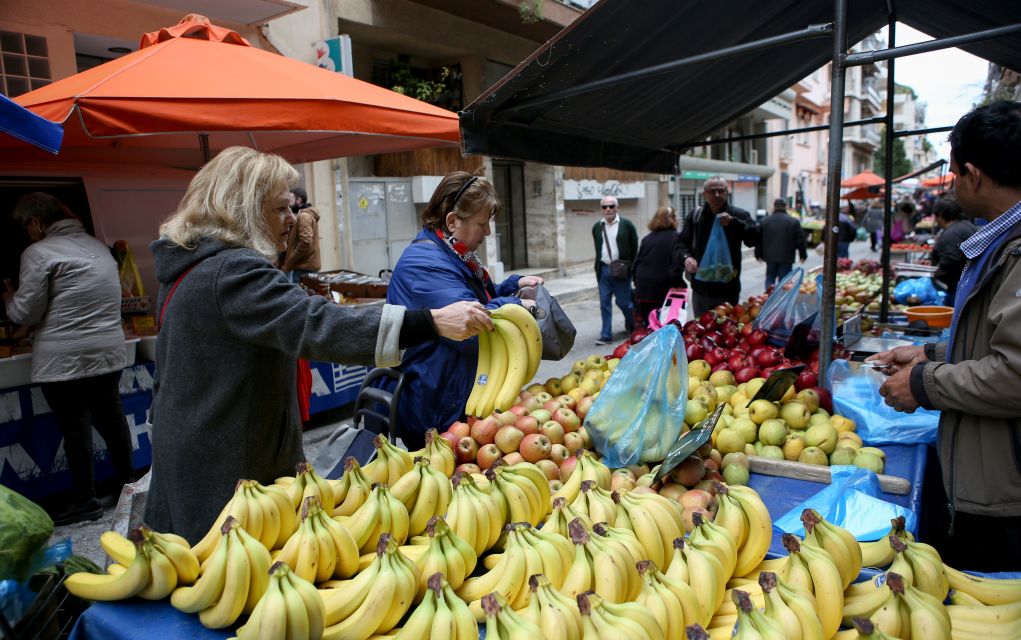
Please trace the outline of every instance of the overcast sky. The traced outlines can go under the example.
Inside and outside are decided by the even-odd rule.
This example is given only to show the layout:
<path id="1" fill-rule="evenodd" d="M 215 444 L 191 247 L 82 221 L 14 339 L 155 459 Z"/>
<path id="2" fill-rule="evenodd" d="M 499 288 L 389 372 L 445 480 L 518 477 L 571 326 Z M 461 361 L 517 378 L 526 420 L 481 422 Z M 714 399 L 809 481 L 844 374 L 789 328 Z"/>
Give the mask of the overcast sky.
<path id="1" fill-rule="evenodd" d="M 927 104 L 926 127 L 951 126 L 980 99 L 986 78 L 988 65 L 986 61 L 959 49 L 953 48 L 895 59 L 895 79 L 897 83 L 909 86 L 914 90 L 920 101 Z M 898 22 L 896 32 L 896 45 L 900 46 L 931 40 L 930 36 Z M 929 135 L 929 140 L 936 148 L 941 158 L 949 160 L 949 146 L 946 142 L 947 132 Z M 882 35 L 886 38 L 885 27 Z"/>

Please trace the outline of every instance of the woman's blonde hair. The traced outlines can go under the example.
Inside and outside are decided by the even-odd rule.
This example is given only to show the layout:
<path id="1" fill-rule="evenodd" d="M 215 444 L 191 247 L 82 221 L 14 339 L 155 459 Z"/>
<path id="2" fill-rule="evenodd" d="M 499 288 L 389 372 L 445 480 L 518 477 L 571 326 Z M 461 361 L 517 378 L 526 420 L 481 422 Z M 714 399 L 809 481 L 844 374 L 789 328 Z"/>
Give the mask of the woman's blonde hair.
<path id="1" fill-rule="evenodd" d="M 173 243 L 188 249 L 194 249 L 198 240 L 210 237 L 231 246 L 251 248 L 275 262 L 277 255 L 276 239 L 272 237 L 266 222 L 264 206 L 268 200 L 297 182 L 298 173 L 288 162 L 279 156 L 261 152 L 245 147 L 230 147 L 225 149 L 200 169 L 191 182 L 177 211 L 160 226 L 160 235 Z"/>

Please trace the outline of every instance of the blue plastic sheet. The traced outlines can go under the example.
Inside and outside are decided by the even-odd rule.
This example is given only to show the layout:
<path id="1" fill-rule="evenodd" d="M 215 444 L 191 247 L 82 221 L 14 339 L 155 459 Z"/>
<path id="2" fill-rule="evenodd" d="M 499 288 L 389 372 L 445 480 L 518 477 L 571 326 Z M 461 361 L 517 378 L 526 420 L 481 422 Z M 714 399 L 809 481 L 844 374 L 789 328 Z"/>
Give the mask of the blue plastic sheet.
<path id="1" fill-rule="evenodd" d="M 933 285 L 931 278 L 913 278 L 901 282 L 894 287 L 894 298 L 897 303 L 915 306 L 920 305 L 942 305 L 946 296 L 945 292 L 937 291 Z"/>
<path id="2" fill-rule="evenodd" d="M 879 498 L 881 491 L 876 474 L 869 470 L 847 465 L 831 466 L 832 479 L 831 484 L 796 506 L 774 522 L 774 528 L 803 537 L 805 532 L 800 518 L 804 510 L 810 508 L 818 512 L 829 522 L 848 529 L 859 541 L 871 541 L 880 539 L 890 528 L 890 519 L 904 515 L 908 530 L 915 530 L 916 516 L 914 511 Z"/>
<path id="3" fill-rule="evenodd" d="M 920 409 L 910 414 L 897 411 L 885 404 L 878 391 L 887 376 L 873 369 L 845 360 L 836 360 L 831 363 L 828 373 L 835 412 L 856 421 L 858 435 L 868 444 L 908 444 L 931 443 L 936 439 L 940 411 Z"/>
<path id="4" fill-rule="evenodd" d="M 37 594 L 28 588 L 28 579 L 23 584 L 11 579 L 0 581 L 0 613 L 12 624 L 21 618 L 27 611 L 35 599 Z M 70 538 L 64 538 L 43 549 L 39 550 L 33 558 L 28 574 L 30 576 L 41 570 L 64 561 L 72 554 L 72 543 Z"/>
<path id="5" fill-rule="evenodd" d="M 718 218 L 714 220 L 707 246 L 699 263 L 694 278 L 706 282 L 728 282 L 734 279 L 736 273 L 725 233 Z"/>
<path id="6" fill-rule="evenodd" d="M 604 457 L 604 463 L 614 468 L 645 462 L 662 461 L 679 436 L 684 419 L 688 377 L 684 341 L 675 324 L 671 323 L 651 334 L 628 351 L 602 389 L 585 418 L 585 426 L 597 451 Z"/>

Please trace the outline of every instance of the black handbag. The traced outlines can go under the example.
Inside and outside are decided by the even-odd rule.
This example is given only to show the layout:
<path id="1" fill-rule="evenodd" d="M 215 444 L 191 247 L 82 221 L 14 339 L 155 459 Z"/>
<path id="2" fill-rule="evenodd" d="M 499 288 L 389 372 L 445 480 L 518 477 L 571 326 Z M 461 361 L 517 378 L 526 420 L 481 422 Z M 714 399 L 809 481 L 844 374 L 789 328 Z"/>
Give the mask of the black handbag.
<path id="1" fill-rule="evenodd" d="M 542 359 L 555 361 L 560 360 L 569 353 L 574 344 L 576 335 L 576 328 L 556 300 L 543 285 L 536 285 L 518 290 L 518 298 L 534 300 L 536 304 L 532 311 L 540 330 L 543 340 Z"/>
<path id="2" fill-rule="evenodd" d="M 629 260 L 617 259 L 610 262 L 609 267 L 611 279 L 620 281 L 630 279 L 631 264 Z M 603 223 L 602 230 L 606 247 L 609 255 L 612 255 L 607 232 Z"/>

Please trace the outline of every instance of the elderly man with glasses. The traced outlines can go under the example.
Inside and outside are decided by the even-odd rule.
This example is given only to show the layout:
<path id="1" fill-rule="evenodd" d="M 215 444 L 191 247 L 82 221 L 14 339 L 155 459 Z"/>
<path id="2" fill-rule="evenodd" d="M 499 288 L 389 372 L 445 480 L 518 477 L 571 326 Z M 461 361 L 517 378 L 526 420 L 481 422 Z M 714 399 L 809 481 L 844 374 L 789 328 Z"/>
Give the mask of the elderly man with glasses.
<path id="1" fill-rule="evenodd" d="M 592 232 L 595 249 L 595 265 L 600 298 L 600 308 L 602 324 L 600 335 L 595 344 L 604 345 L 612 342 L 612 298 L 616 298 L 616 303 L 624 317 L 626 331 L 630 334 L 634 327 L 633 306 L 631 282 L 632 278 L 631 266 L 637 253 L 638 245 L 637 231 L 633 223 L 618 214 L 618 199 L 610 195 L 601 199 L 601 210 L 604 218 L 594 224 Z"/>
<path id="2" fill-rule="evenodd" d="M 731 205 L 728 200 L 729 190 L 726 182 L 720 176 L 707 179 L 703 188 L 705 204 L 685 214 L 680 232 L 674 246 L 674 261 L 678 264 L 683 263 L 692 285 L 693 309 L 695 318 L 723 303 L 735 304 L 739 301 L 742 256 L 741 243 L 753 248 L 758 243 L 760 236 L 759 228 L 746 210 Z M 718 220 L 725 234 L 733 268 L 734 277 L 726 282 L 715 282 L 703 281 L 697 277 L 699 265 L 707 248 L 713 225 Z"/>

